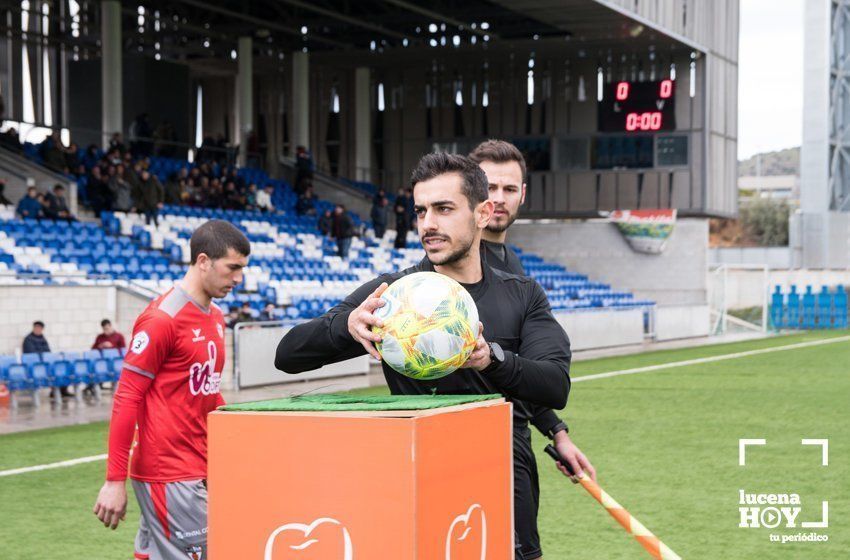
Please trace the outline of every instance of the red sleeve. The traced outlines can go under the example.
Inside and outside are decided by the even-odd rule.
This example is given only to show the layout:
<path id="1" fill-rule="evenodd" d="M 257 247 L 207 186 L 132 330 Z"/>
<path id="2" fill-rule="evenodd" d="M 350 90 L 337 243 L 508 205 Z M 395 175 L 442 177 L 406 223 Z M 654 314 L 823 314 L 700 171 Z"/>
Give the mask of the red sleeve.
<path id="1" fill-rule="evenodd" d="M 124 338 L 122 334 L 118 333 L 118 348 L 126 348 L 126 343 Z"/>
<path id="2" fill-rule="evenodd" d="M 129 455 L 135 429 L 139 405 L 154 379 L 125 369 L 122 373 L 114 399 L 112 415 L 109 432 L 107 472 L 106 479 L 110 481 L 123 481 L 127 479 Z"/>

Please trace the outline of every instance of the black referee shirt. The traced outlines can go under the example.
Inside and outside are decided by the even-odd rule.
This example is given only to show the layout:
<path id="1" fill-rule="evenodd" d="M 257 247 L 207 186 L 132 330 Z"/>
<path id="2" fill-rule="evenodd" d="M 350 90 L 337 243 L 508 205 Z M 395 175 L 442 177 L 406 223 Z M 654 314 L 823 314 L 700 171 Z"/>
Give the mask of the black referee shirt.
<path id="1" fill-rule="evenodd" d="M 512 400 L 517 399 L 547 408 L 562 409 L 566 404 L 570 388 L 569 370 L 571 358 L 570 344 L 565 332 L 553 317 L 544 291 L 534 280 L 490 268 L 482 257 L 483 278 L 480 283 L 469 287 L 478 309 L 486 341 L 498 343 L 505 352 L 505 362 L 484 374 L 466 367 L 437 380 L 419 381 L 401 375 L 382 362 L 385 377 L 392 394 L 480 394 L 499 393 Z M 341 303 L 319 317 L 296 326 L 285 335 L 278 345 L 275 362 L 277 368 L 288 373 L 300 373 L 365 354 L 365 350 L 349 333 L 347 323 L 349 315 L 383 282 L 391 283 L 402 276 L 423 271 L 435 271 L 427 257 L 417 265 L 399 272 L 382 275 L 358 288 Z"/>
<path id="2" fill-rule="evenodd" d="M 513 412 L 515 425 L 521 425 L 530 421 L 540 432 L 548 437 L 552 428 L 561 422 L 558 416 L 550 408 L 515 400 Z M 516 253 L 504 244 L 482 240 L 481 244 L 482 252 L 485 260 L 490 267 L 515 275 L 525 276 L 525 270 Z"/>

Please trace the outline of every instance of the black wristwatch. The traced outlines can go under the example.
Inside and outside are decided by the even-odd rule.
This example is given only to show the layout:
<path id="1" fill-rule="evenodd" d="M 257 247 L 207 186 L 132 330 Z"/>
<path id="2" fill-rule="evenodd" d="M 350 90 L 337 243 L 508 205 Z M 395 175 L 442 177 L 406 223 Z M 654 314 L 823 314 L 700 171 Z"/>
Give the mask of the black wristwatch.
<path id="1" fill-rule="evenodd" d="M 480 372 L 482 373 L 486 373 L 500 366 L 505 360 L 505 353 L 499 344 L 494 342 L 488 343 L 490 351 L 490 364 Z"/>
<path id="2" fill-rule="evenodd" d="M 554 440 L 555 435 L 562 430 L 569 434 L 569 430 L 567 424 L 562 421 L 556 424 L 551 428 L 547 434 L 550 440 Z"/>

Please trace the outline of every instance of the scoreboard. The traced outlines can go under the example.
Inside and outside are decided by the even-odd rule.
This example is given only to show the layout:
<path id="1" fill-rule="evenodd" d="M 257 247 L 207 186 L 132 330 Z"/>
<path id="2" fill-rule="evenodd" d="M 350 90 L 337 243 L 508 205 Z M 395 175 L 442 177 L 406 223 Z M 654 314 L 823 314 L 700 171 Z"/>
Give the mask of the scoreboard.
<path id="1" fill-rule="evenodd" d="M 598 106 L 598 132 L 647 132 L 675 130 L 675 80 L 666 79 L 659 81 L 635 82 L 622 81 L 605 84 L 603 92 L 603 97 Z"/>

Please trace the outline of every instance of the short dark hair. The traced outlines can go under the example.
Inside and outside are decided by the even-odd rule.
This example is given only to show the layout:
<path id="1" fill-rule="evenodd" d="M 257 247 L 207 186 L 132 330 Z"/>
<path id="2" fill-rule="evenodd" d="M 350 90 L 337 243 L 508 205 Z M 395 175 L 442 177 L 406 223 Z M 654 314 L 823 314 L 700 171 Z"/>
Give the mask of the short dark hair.
<path id="1" fill-rule="evenodd" d="M 440 152 L 427 154 L 421 158 L 411 173 L 411 185 L 414 186 L 418 183 L 423 182 L 444 174 L 456 173 L 461 176 L 462 180 L 461 190 L 468 201 L 470 208 L 474 209 L 476 205 L 488 200 L 488 182 L 485 174 L 478 165 L 469 158 L 465 156 Z"/>
<path id="2" fill-rule="evenodd" d="M 38 321 L 34 321 L 33 326 L 34 327 L 38 326 L 44 328 L 45 326 L 44 322 L 37 320 Z"/>
<path id="3" fill-rule="evenodd" d="M 195 230 L 190 239 L 190 251 L 191 259 L 190 264 L 194 265 L 197 261 L 198 256 L 203 253 L 213 260 L 224 257 L 227 253 L 228 249 L 232 249 L 241 255 L 246 256 L 250 255 L 250 244 L 245 234 L 229 222 L 221 220 L 210 220 L 203 224 Z"/>
<path id="4" fill-rule="evenodd" d="M 65 190 L 65 187 L 61 184 L 55 184 L 54 187 L 54 191 L 59 190 Z"/>
<path id="5" fill-rule="evenodd" d="M 526 165 L 524 157 L 517 147 L 511 143 L 503 140 L 494 139 L 490 139 L 481 143 L 469 153 L 469 158 L 477 164 L 486 161 L 490 161 L 496 163 L 504 163 L 513 161 L 519 164 L 522 174 L 523 182 L 525 182 L 526 174 Z"/>
<path id="6" fill-rule="evenodd" d="M 111 321 L 108 319 L 103 319 L 101 322 L 101 327 L 104 327 L 108 325 L 111 325 Z"/>

